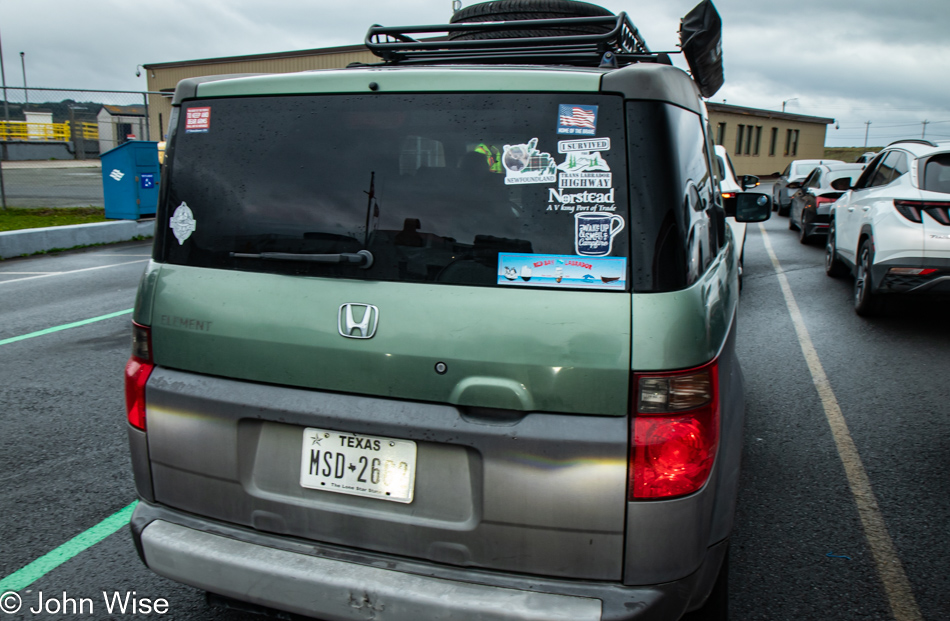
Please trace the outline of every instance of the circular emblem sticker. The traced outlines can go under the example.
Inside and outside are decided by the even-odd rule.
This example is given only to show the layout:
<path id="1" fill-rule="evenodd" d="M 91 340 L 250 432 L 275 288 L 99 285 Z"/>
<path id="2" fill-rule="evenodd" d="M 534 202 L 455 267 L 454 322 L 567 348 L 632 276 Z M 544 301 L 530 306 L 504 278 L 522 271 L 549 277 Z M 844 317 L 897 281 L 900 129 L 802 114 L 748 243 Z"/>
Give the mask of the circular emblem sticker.
<path id="1" fill-rule="evenodd" d="M 191 210 L 184 201 L 176 209 L 173 215 L 170 219 L 170 228 L 173 230 L 174 234 L 180 245 L 191 236 L 196 229 L 196 221 Z"/>

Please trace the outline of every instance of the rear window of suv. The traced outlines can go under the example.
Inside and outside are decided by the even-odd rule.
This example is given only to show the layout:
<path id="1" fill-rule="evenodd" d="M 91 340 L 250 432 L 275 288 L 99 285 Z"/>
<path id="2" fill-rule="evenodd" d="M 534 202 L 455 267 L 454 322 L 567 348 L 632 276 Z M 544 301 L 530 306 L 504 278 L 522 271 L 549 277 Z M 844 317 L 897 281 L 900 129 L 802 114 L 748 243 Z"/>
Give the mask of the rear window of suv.
<path id="1" fill-rule="evenodd" d="M 603 266 L 610 264 L 614 274 L 590 286 L 626 289 L 629 242 L 623 103 L 619 96 L 592 94 L 392 94 L 287 96 L 210 99 L 184 102 L 170 147 L 160 222 L 170 223 L 157 242 L 163 261 L 182 265 L 339 278 L 476 285 L 527 284 L 532 264 L 573 260 Z M 266 253 L 309 255 L 357 253 L 367 249 L 375 260 L 367 270 L 352 264 L 276 259 Z M 563 286 L 550 266 L 551 286 Z M 539 255 L 534 263 L 523 255 Z"/>
<path id="2" fill-rule="evenodd" d="M 923 189 L 929 191 L 945 193 L 950 194 L 950 153 L 945 154 L 939 154 L 932 157 L 927 161 L 924 170 Z"/>

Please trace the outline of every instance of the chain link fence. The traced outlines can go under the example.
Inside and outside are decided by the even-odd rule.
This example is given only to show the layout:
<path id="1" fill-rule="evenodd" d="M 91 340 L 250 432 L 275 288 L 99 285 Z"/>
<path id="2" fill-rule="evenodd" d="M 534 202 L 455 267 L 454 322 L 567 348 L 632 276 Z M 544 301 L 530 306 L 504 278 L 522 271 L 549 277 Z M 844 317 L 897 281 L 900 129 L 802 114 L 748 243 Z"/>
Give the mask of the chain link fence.
<path id="1" fill-rule="evenodd" d="M 0 200 L 2 207 L 103 207 L 103 189 L 99 159 L 101 155 L 131 140 L 151 140 L 148 93 L 132 91 L 103 91 L 39 88 L 5 87 L 0 102 Z"/>

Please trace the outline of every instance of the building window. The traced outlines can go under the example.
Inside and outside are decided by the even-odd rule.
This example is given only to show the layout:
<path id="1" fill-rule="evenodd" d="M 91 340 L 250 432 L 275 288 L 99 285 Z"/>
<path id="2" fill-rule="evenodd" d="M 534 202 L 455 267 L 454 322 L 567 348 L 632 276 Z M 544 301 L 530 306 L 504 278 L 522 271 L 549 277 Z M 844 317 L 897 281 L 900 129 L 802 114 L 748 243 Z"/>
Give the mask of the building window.
<path id="1" fill-rule="evenodd" d="M 784 155 L 787 156 L 790 154 L 791 145 L 792 137 L 792 130 L 787 128 L 786 133 L 786 138 L 784 151 Z"/>
<path id="2" fill-rule="evenodd" d="M 740 123 L 737 127 L 737 133 L 735 153 L 737 155 L 741 155 L 742 153 L 743 139 L 745 126 Z"/>
<path id="3" fill-rule="evenodd" d="M 775 156 L 776 152 L 778 131 L 778 127 L 772 127 L 771 130 L 771 134 L 769 154 L 771 156 Z"/>
<path id="4" fill-rule="evenodd" d="M 797 156 L 797 152 L 799 137 L 799 130 L 792 130 L 792 145 L 791 156 Z"/>
<path id="5" fill-rule="evenodd" d="M 755 131 L 755 135 L 753 155 L 758 156 L 760 153 L 760 147 L 762 132 L 762 126 L 756 126 Z"/>
<path id="6" fill-rule="evenodd" d="M 717 130 L 716 144 L 722 146 L 724 142 L 726 127 L 726 123 L 722 122 L 718 123 Z"/>
<path id="7" fill-rule="evenodd" d="M 753 126 L 747 126 L 747 132 L 745 144 L 745 148 L 744 153 L 747 155 L 751 154 L 752 150 L 753 133 Z"/>

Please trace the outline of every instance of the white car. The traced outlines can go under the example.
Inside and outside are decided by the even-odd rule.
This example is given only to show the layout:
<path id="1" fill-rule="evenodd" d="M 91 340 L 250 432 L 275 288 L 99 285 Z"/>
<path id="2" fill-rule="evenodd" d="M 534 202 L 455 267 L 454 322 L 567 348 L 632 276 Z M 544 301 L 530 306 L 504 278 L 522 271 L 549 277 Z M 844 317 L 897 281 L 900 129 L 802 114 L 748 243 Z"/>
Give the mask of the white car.
<path id="1" fill-rule="evenodd" d="M 854 275 L 854 303 L 856 312 L 861 315 L 874 314 L 885 294 L 906 293 L 950 294 L 950 140 L 937 143 L 921 139 L 893 142 L 872 161 L 854 185 L 833 206 L 826 250 L 825 267 L 829 276 L 842 276 L 851 271 Z"/>
<path id="2" fill-rule="evenodd" d="M 773 209 L 777 211 L 779 216 L 787 216 L 790 208 L 791 195 L 795 190 L 790 191 L 788 184 L 803 181 L 815 167 L 820 165 L 837 164 L 844 164 L 842 160 L 822 159 L 803 159 L 793 161 L 785 168 L 783 172 L 778 174 L 779 177 L 772 186 L 773 198 Z"/>
<path id="3" fill-rule="evenodd" d="M 720 180 L 720 188 L 723 198 L 733 198 L 740 192 L 759 184 L 758 177 L 747 175 L 742 178 L 742 184 L 737 178 L 731 160 L 725 147 L 716 144 L 715 149 L 715 160 L 714 164 Z M 743 222 L 738 222 L 735 217 L 727 217 L 726 221 L 732 230 L 733 236 L 736 241 L 736 251 L 739 257 L 739 264 L 740 284 L 743 270 L 744 245 L 747 224 Z"/>

